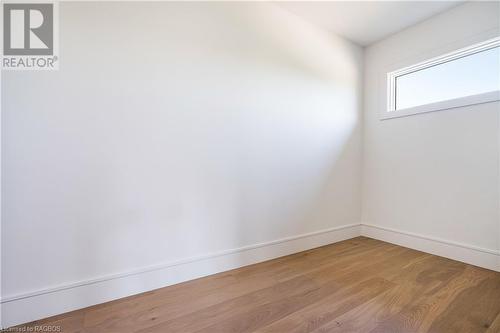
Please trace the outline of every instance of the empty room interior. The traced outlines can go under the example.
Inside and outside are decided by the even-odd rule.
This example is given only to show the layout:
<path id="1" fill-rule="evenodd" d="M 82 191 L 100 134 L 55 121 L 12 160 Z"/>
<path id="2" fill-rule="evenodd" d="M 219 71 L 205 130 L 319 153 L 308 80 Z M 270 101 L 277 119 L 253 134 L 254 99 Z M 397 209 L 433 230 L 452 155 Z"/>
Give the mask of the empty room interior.
<path id="1" fill-rule="evenodd" d="M 500 1 L 149 1 L 14 1 L 2 1 L 1 142 L 1 331 L 84 333 L 245 332 L 500 333 Z"/>

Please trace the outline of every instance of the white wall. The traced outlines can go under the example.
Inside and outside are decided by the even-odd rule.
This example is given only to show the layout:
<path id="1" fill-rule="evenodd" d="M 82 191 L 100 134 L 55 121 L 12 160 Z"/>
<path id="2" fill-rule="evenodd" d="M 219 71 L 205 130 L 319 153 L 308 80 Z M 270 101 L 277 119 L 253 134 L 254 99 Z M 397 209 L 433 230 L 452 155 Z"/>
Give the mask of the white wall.
<path id="1" fill-rule="evenodd" d="M 500 255 L 499 182 L 499 121 L 500 107 L 498 102 L 380 121 L 378 116 L 386 107 L 386 73 L 427 59 L 442 54 L 500 35 L 500 2 L 474 2 L 462 5 L 405 30 L 367 48 L 365 54 L 364 117 L 363 202 L 362 222 L 374 226 L 425 237 L 413 242 L 424 244 L 429 238 L 482 251 L 486 254 Z M 500 258 L 489 257 L 490 263 L 483 266 L 495 268 L 494 260 L 498 260 L 496 268 L 500 270 Z M 457 247 L 445 250 L 441 254 L 451 256 L 457 251 Z M 403 242 L 404 234 L 391 236 Z"/>
<path id="2" fill-rule="evenodd" d="M 2 84 L 2 175 L 3 181 L 2 270 L 3 298 L 10 310 L 3 313 L 8 325 L 148 289 L 152 286 L 139 278 L 114 294 L 105 289 L 50 299 L 31 299 L 99 281 L 179 260 L 300 235 L 360 222 L 361 160 L 360 105 L 362 50 L 349 42 L 325 32 L 272 5 L 263 3 L 60 3 L 60 70 L 55 72 L 4 72 Z M 483 106 L 485 124 L 496 115 Z M 171 281 L 162 276 L 156 287 Z M 233 267 L 246 263 L 241 259 L 234 259 Z M 260 258 L 273 257 L 264 250 Z M 490 139 L 486 129 L 482 141 Z M 217 270 L 208 268 L 201 275 Z"/>

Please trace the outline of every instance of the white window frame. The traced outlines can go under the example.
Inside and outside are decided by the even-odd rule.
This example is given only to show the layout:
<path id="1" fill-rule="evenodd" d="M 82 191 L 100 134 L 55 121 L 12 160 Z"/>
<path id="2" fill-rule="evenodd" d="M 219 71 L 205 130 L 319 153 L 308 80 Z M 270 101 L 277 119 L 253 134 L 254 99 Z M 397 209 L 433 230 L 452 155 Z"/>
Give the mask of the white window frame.
<path id="1" fill-rule="evenodd" d="M 495 38 L 463 48 L 454 51 L 395 71 L 387 73 L 387 110 L 381 118 L 385 119 L 405 116 L 422 113 L 442 110 L 459 107 L 477 104 L 492 102 L 500 100 L 500 90 L 494 91 L 436 102 L 403 109 L 396 110 L 396 80 L 398 77 L 461 58 L 500 46 L 500 36 Z"/>

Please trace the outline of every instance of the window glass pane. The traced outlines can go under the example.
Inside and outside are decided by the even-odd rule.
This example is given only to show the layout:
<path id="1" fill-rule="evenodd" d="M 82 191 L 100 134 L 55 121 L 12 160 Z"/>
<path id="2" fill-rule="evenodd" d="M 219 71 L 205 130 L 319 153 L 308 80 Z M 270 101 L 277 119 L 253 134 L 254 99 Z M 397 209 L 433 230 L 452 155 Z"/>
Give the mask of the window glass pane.
<path id="1" fill-rule="evenodd" d="M 402 109 L 446 100 L 500 90 L 500 46 L 487 50 L 411 73 L 400 76 L 396 78 L 396 109 Z"/>

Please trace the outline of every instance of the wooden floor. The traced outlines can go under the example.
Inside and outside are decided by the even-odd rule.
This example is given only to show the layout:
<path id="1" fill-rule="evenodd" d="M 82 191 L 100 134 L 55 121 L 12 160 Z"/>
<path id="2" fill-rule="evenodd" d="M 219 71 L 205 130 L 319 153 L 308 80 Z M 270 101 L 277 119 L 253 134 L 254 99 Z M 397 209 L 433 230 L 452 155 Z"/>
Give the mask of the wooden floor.
<path id="1" fill-rule="evenodd" d="M 122 333 L 135 332 L 145 333 L 150 332 L 340 332 L 440 332 L 500 332 L 500 273 L 363 237 L 350 240 L 172 286 L 47 319 L 30 325 L 59 325 L 62 332 Z"/>

